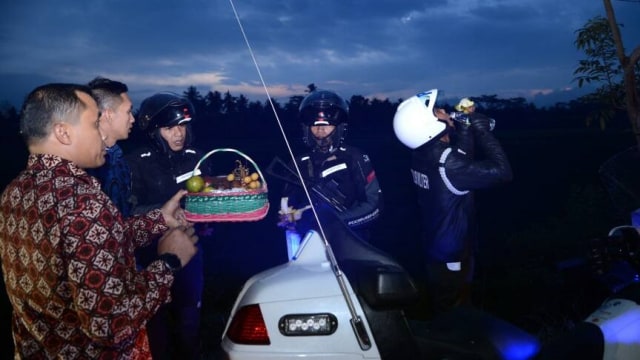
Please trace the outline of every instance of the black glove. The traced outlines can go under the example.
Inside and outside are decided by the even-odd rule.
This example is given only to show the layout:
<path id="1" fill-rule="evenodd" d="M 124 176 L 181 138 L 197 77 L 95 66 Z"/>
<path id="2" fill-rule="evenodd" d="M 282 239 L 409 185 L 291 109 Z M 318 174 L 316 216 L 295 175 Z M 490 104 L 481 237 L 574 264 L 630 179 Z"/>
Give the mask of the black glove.
<path id="1" fill-rule="evenodd" d="M 474 149 L 474 131 L 470 125 L 466 125 L 461 123 L 456 123 L 456 130 L 450 133 L 451 143 L 456 145 L 460 149 L 469 155 L 473 155 Z"/>
<path id="2" fill-rule="evenodd" d="M 473 130 L 478 131 L 487 132 L 491 131 L 490 118 L 483 114 L 477 113 L 473 113 L 469 115 L 469 118 L 471 125 L 470 125 Z"/>

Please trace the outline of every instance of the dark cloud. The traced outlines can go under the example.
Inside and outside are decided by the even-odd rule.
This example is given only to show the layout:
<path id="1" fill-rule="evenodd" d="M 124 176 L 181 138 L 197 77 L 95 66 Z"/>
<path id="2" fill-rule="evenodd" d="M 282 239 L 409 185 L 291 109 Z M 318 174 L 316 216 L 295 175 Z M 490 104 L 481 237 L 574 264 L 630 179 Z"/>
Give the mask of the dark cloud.
<path id="1" fill-rule="evenodd" d="M 436 1 L 355 0 L 349 1 L 274 0 L 234 0 L 233 4 L 265 80 L 275 95 L 284 99 L 303 92 L 311 81 L 322 87 L 331 87 L 347 96 L 354 94 L 395 98 L 408 96 L 426 88 L 444 88 L 450 96 L 475 96 L 483 94 L 532 97 L 536 93 L 547 93 L 573 87 L 572 73 L 582 55 L 574 47 L 575 33 L 591 17 L 605 14 L 600 2 L 542 0 L 510 2 L 492 0 Z M 97 75 L 114 77 L 127 82 L 133 92 L 141 94 L 168 89 L 183 89 L 193 84 L 203 92 L 214 90 L 245 94 L 252 99 L 265 99 L 257 71 L 228 0 L 144 1 L 108 0 L 80 2 L 65 0 L 55 1 L 24 0 L 19 2 L 4 2 L 0 7 L 0 79 L 5 85 L 0 98 L 36 85 L 34 80 L 85 82 Z M 640 14 L 640 4 L 613 1 L 628 49 L 640 43 L 640 22 L 634 21 Z"/>

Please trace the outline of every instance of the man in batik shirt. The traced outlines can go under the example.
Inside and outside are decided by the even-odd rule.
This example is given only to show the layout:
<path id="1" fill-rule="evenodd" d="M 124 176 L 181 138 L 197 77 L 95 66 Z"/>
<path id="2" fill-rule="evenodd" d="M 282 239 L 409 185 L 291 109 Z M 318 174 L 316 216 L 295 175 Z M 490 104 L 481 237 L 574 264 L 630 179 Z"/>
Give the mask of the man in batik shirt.
<path id="1" fill-rule="evenodd" d="M 99 130 L 99 111 L 89 89 L 83 86 L 67 84 L 49 84 L 37 88 L 29 94 L 21 111 L 20 129 L 29 149 L 28 167 L 7 186 L 0 198 L 0 254 L 4 279 L 13 310 L 12 326 L 16 358 L 33 359 L 150 359 L 145 323 L 163 303 L 168 302 L 175 272 L 192 258 L 196 251 L 193 228 L 186 223 L 178 202 L 185 192 L 179 192 L 160 209 L 124 220 L 109 198 L 100 189 L 100 183 L 83 170 L 104 164 L 105 149 L 104 138 Z M 164 233 L 158 245 L 159 258 L 142 271 L 136 272 L 133 249 Z"/>

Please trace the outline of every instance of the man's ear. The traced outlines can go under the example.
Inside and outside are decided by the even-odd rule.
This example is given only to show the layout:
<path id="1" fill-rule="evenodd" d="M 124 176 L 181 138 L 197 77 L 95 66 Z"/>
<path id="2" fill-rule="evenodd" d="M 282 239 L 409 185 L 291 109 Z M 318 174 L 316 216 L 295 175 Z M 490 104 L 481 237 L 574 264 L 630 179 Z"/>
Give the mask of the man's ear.
<path id="1" fill-rule="evenodd" d="M 102 110 L 100 114 L 100 123 L 105 124 L 109 123 L 110 124 L 112 119 L 113 113 L 110 108 L 105 108 L 107 109 Z"/>
<path id="2" fill-rule="evenodd" d="M 53 124 L 53 134 L 58 141 L 62 144 L 66 145 L 70 145 L 72 142 L 72 133 L 73 129 L 71 129 L 71 125 L 67 123 L 63 122 Z"/>

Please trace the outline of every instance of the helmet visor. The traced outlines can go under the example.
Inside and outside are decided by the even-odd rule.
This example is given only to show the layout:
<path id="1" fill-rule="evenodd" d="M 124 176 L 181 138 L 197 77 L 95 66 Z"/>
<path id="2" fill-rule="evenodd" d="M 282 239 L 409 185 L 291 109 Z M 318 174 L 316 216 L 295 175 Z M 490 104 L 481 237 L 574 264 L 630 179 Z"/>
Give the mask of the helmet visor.
<path id="1" fill-rule="evenodd" d="M 307 126 L 322 125 L 337 125 L 348 120 L 348 105 L 345 100 L 334 92 L 323 90 L 316 90 L 303 99 L 300 105 L 299 119 Z"/>
<path id="2" fill-rule="evenodd" d="M 167 113 L 167 122 L 171 125 L 177 125 L 185 123 L 191 121 L 192 119 L 193 110 L 190 104 L 183 101 L 175 101 L 168 104 L 166 109 Z"/>
<path id="3" fill-rule="evenodd" d="M 189 123 L 193 118 L 194 111 L 190 103 L 179 99 L 172 100 L 161 108 L 149 118 L 150 123 L 149 126 L 150 130 L 163 127 L 169 127 Z"/>
<path id="4" fill-rule="evenodd" d="M 334 125 L 339 122 L 338 120 L 342 111 L 341 109 L 334 107 L 323 109 L 313 109 L 313 111 L 308 111 L 305 117 L 305 122 L 311 126 L 328 125 Z"/>
<path id="5" fill-rule="evenodd" d="M 427 91 L 416 94 L 416 96 L 427 108 L 429 112 L 435 114 L 436 102 L 437 97 L 438 99 L 438 92 L 440 92 L 436 89 L 435 89 Z"/>

